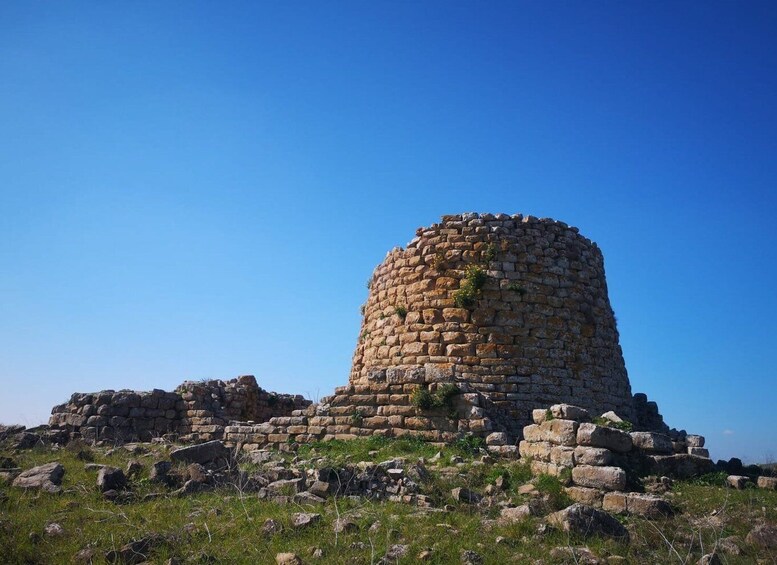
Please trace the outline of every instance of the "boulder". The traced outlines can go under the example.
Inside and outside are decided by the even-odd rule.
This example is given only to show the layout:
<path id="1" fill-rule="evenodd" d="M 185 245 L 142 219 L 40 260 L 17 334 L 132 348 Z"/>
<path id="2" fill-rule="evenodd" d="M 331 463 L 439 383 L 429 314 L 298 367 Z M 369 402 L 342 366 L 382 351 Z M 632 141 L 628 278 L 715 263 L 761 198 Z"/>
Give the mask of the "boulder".
<path id="1" fill-rule="evenodd" d="M 520 506 L 504 508 L 500 511 L 499 523 L 512 523 L 521 521 L 530 516 L 532 513 L 529 505 L 525 504 Z"/>
<path id="2" fill-rule="evenodd" d="M 205 443 L 184 447 L 173 450 L 170 454 L 171 459 L 176 462 L 197 463 L 204 464 L 221 459 L 227 459 L 229 456 L 229 451 L 220 440 L 214 440 Z"/>
<path id="3" fill-rule="evenodd" d="M 61 485 L 65 470 L 63 466 L 58 462 L 52 462 L 47 464 L 35 467 L 21 473 L 14 479 L 12 485 L 19 488 L 30 489 L 36 488 L 48 492 L 55 493 L 61 491 Z"/>
<path id="4" fill-rule="evenodd" d="M 627 477 L 625 471 L 619 467 L 603 466 L 594 466 L 580 465 L 572 468 L 572 480 L 576 485 L 604 490 L 621 490 L 625 489 Z"/>
<path id="5" fill-rule="evenodd" d="M 493 432 L 486 437 L 486 444 L 489 446 L 499 446 L 508 445 L 510 442 L 509 437 L 506 433 L 502 432 Z"/>
<path id="6" fill-rule="evenodd" d="M 654 432 L 634 432 L 630 433 L 633 445 L 636 448 L 649 453 L 662 454 L 669 454 L 673 453 L 673 447 L 671 439 L 666 435 Z"/>
<path id="7" fill-rule="evenodd" d="M 127 480 L 123 470 L 115 467 L 105 466 L 99 470 L 97 478 L 97 485 L 101 492 L 105 492 L 111 490 L 121 490 L 126 486 Z"/>
<path id="8" fill-rule="evenodd" d="M 576 503 L 562 510 L 549 515 L 547 519 L 549 524 L 566 532 L 586 538 L 592 536 L 610 537 L 624 541 L 629 541 L 629 533 L 619 521 L 606 512 L 582 504 Z"/>
<path id="9" fill-rule="evenodd" d="M 599 426 L 592 423 L 581 423 L 577 431 L 576 441 L 578 445 L 596 447 L 606 448 L 619 453 L 625 453 L 631 450 L 632 446 L 632 440 L 630 435 L 622 431 L 616 429 L 603 426 Z"/>

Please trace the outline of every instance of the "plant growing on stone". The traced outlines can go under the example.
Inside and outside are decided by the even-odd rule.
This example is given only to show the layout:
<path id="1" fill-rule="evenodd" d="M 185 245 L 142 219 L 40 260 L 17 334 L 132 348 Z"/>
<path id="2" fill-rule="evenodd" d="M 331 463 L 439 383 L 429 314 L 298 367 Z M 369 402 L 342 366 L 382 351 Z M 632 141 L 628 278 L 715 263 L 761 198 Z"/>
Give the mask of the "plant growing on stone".
<path id="1" fill-rule="evenodd" d="M 351 422 L 353 426 L 361 427 L 363 423 L 364 418 L 364 414 L 361 410 L 357 410 L 352 414 L 351 418 Z"/>
<path id="2" fill-rule="evenodd" d="M 522 297 L 527 293 L 527 290 L 523 287 L 516 283 L 512 283 L 507 286 L 508 290 L 516 292 Z"/>
<path id="3" fill-rule="evenodd" d="M 608 427 L 620 430 L 628 433 L 633 430 L 633 424 L 630 422 L 625 420 L 620 422 L 616 422 L 602 417 L 593 417 L 593 423 L 599 426 Z"/>
<path id="4" fill-rule="evenodd" d="M 417 387 L 411 394 L 410 398 L 411 404 L 417 408 L 424 410 L 444 408 L 448 408 L 450 417 L 455 417 L 455 407 L 453 403 L 453 397 L 457 395 L 460 391 L 456 385 L 452 383 L 444 383 L 434 393 L 430 392 L 427 387 L 421 386 Z"/>
<path id="5" fill-rule="evenodd" d="M 489 263 L 495 260 L 497 256 L 498 249 L 496 244 L 492 242 L 488 244 L 483 254 L 483 260 L 485 263 Z"/>
<path id="6" fill-rule="evenodd" d="M 438 272 L 441 273 L 447 270 L 447 263 L 443 252 L 437 252 L 433 258 L 431 264 L 433 269 Z"/>
<path id="7" fill-rule="evenodd" d="M 487 278 L 485 270 L 482 266 L 473 264 L 466 267 L 464 279 L 462 281 L 460 287 L 453 295 L 455 303 L 457 307 L 466 308 L 472 307 L 479 296 Z"/>
<path id="8" fill-rule="evenodd" d="M 403 305 L 397 305 L 395 308 L 395 314 L 403 321 L 404 321 L 406 317 L 408 312 L 406 307 Z"/>

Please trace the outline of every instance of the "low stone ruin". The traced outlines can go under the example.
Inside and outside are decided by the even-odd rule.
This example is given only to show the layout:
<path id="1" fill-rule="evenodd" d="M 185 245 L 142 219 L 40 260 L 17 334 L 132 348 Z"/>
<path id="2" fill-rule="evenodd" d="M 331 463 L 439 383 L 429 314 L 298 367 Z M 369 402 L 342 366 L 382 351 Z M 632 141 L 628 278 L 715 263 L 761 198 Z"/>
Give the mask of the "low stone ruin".
<path id="1" fill-rule="evenodd" d="M 96 393 L 75 393 L 68 402 L 54 407 L 49 423 L 52 428 L 64 431 L 70 439 L 79 438 L 89 441 L 145 441 L 164 436 L 186 442 L 206 441 L 224 438 L 225 427 L 235 420 L 263 421 L 276 416 L 283 416 L 307 407 L 312 403 L 299 395 L 280 394 L 266 391 L 259 387 L 254 376 L 249 375 L 230 380 L 186 381 L 173 392 L 158 390 L 147 392 L 121 391 L 104 391 Z"/>

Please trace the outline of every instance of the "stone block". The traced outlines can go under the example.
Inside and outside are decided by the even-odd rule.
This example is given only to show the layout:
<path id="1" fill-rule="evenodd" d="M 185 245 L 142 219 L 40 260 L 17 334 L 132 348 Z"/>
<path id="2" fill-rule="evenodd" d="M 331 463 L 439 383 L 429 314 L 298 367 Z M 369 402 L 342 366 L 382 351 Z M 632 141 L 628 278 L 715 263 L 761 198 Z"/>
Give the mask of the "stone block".
<path id="1" fill-rule="evenodd" d="M 709 453 L 708 449 L 700 447 L 688 447 L 688 454 L 691 455 L 704 458 L 709 458 Z"/>
<path id="2" fill-rule="evenodd" d="M 575 485 L 606 490 L 623 490 L 626 485 L 626 473 L 620 467 L 579 465 L 572 469 L 572 479 Z"/>
<path id="3" fill-rule="evenodd" d="M 573 420 L 557 419 L 544 421 L 540 426 L 543 440 L 557 445 L 574 446 L 576 442 L 576 437 L 579 423 Z"/>
<path id="4" fill-rule="evenodd" d="M 613 453 L 609 449 L 596 447 L 577 446 L 574 451 L 574 457 L 575 465 L 609 466 L 613 460 Z"/>
<path id="5" fill-rule="evenodd" d="M 604 495 L 603 491 L 595 488 L 576 486 L 569 486 L 564 489 L 565 492 L 570 499 L 576 502 L 601 509 Z"/>
<path id="6" fill-rule="evenodd" d="M 662 454 L 669 454 L 673 453 L 673 446 L 670 438 L 666 435 L 654 432 L 648 432 L 641 431 L 630 433 L 633 445 L 636 448 L 649 453 Z"/>
<path id="7" fill-rule="evenodd" d="M 554 418 L 572 420 L 579 422 L 589 422 L 591 419 L 589 412 L 585 409 L 577 406 L 562 403 L 553 405 L 550 407 L 550 411 Z"/>
<path id="8" fill-rule="evenodd" d="M 655 495 L 639 493 L 608 492 L 604 495 L 602 508 L 606 511 L 621 514 L 635 515 L 653 519 L 672 515 L 673 511 L 671 505 L 664 499 Z"/>
<path id="9" fill-rule="evenodd" d="M 700 435 L 690 434 L 685 437 L 685 442 L 688 447 L 704 447 L 705 443 L 705 437 Z"/>
<path id="10" fill-rule="evenodd" d="M 729 475 L 726 480 L 727 484 L 731 487 L 738 490 L 742 490 L 746 488 L 746 484 L 750 482 L 750 478 L 746 476 L 736 475 Z"/>
<path id="11" fill-rule="evenodd" d="M 777 477 L 759 476 L 757 479 L 757 487 L 761 488 L 773 490 L 777 490 Z"/>
<path id="12" fill-rule="evenodd" d="M 619 453 L 625 453 L 631 450 L 632 446 L 632 440 L 629 434 L 616 429 L 597 425 L 590 423 L 581 423 L 577 431 L 576 441 L 579 445 L 606 448 Z"/>
<path id="13" fill-rule="evenodd" d="M 550 460 L 554 464 L 572 468 L 574 465 L 574 454 L 575 448 L 564 446 L 555 446 L 551 447 Z"/>

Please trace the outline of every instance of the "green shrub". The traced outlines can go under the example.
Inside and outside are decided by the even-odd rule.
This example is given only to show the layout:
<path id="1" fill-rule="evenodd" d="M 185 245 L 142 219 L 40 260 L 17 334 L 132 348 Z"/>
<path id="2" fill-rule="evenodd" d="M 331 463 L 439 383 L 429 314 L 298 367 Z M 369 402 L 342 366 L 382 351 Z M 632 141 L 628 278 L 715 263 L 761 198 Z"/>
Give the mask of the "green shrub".
<path id="1" fill-rule="evenodd" d="M 417 408 L 424 410 L 431 409 L 434 405 L 434 398 L 427 388 L 419 386 L 412 393 L 410 399 L 412 405 Z"/>
<path id="2" fill-rule="evenodd" d="M 456 385 L 452 383 L 446 383 L 439 386 L 435 392 L 431 393 L 426 387 L 422 386 L 417 387 L 411 394 L 410 400 L 412 405 L 420 409 L 424 410 L 444 408 L 448 408 L 449 412 L 454 409 L 453 402 L 453 397 L 459 394 L 460 391 Z"/>
<path id="3" fill-rule="evenodd" d="M 364 414 L 361 410 L 357 410 L 352 414 L 351 418 L 351 422 L 353 426 L 361 427 L 363 423 L 364 418 Z"/>
<path id="4" fill-rule="evenodd" d="M 402 305 L 397 305 L 395 308 L 395 313 L 400 319 L 404 321 L 407 315 L 408 311 L 406 307 Z"/>
<path id="5" fill-rule="evenodd" d="M 520 296 L 524 296 L 527 292 L 527 290 L 523 287 L 516 283 L 512 283 L 507 286 L 507 289 L 511 291 L 518 292 Z"/>
<path id="6" fill-rule="evenodd" d="M 455 306 L 463 308 L 468 308 L 474 305 L 476 299 L 480 296 L 482 288 L 487 278 L 486 272 L 481 265 L 468 265 L 465 270 L 465 276 L 461 283 L 460 288 L 453 294 Z"/>
<path id="7" fill-rule="evenodd" d="M 633 430 L 633 423 L 626 421 L 618 422 L 614 422 L 606 418 L 600 417 L 593 418 L 593 423 L 599 426 L 608 427 L 620 430 L 628 433 Z"/>
<path id="8" fill-rule="evenodd" d="M 485 440 L 481 437 L 470 434 L 467 434 L 453 442 L 452 447 L 456 450 L 468 455 L 473 455 L 486 447 Z"/>
<path id="9" fill-rule="evenodd" d="M 485 263 L 489 263 L 495 260 L 497 256 L 498 249 L 496 244 L 492 242 L 488 245 L 483 253 L 483 260 Z"/>

